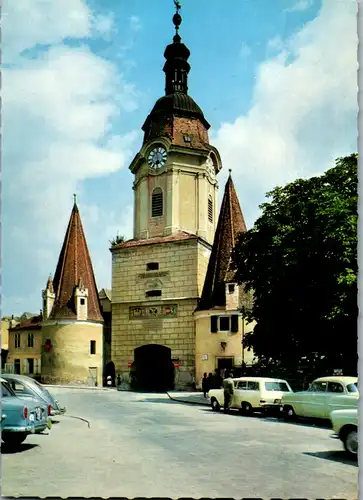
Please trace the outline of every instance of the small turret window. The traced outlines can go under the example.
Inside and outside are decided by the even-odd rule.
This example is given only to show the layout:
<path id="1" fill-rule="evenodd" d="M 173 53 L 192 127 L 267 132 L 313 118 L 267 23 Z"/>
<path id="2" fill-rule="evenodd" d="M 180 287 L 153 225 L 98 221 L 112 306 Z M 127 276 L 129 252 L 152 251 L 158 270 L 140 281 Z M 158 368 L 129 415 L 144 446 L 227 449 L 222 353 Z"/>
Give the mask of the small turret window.
<path id="1" fill-rule="evenodd" d="M 156 188 L 153 190 L 152 197 L 152 217 L 161 217 L 163 214 L 163 194 L 161 188 Z"/>
<path id="2" fill-rule="evenodd" d="M 213 202 L 211 197 L 209 197 L 208 200 L 208 219 L 210 223 L 213 223 Z"/>

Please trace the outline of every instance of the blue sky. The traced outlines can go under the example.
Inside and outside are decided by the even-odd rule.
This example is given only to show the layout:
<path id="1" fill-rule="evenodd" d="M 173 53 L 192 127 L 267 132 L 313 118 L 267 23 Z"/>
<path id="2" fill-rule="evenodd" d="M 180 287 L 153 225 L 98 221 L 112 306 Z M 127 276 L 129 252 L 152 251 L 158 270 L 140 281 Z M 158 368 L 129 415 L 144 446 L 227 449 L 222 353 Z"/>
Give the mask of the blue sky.
<path id="1" fill-rule="evenodd" d="M 54 272 L 73 202 L 73 193 L 77 191 L 79 206 L 99 288 L 111 286 L 111 258 L 108 241 L 118 232 L 132 238 L 133 208 L 132 176 L 127 167 L 141 145 L 141 127 L 154 102 L 164 94 L 163 52 L 173 36 L 173 0 L 18 0 L 6 3 L 3 15 L 3 125 L 3 192 L 2 315 L 36 312 L 41 308 L 41 292 L 49 274 Z M 252 227 L 267 191 L 296 178 L 320 174 L 332 165 L 335 158 L 357 150 L 356 9 L 354 0 L 217 0 L 182 0 L 181 37 L 191 51 L 190 62 L 189 93 L 202 108 L 211 126 L 210 139 L 222 155 L 223 169 L 219 176 L 221 192 L 230 167 L 248 227 Z"/>

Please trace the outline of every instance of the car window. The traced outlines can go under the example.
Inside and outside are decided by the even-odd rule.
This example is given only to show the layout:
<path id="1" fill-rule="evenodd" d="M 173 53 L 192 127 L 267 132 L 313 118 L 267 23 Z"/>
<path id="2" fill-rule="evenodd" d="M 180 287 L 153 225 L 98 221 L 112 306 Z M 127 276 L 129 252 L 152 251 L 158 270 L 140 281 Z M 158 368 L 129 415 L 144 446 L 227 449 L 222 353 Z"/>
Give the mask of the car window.
<path id="1" fill-rule="evenodd" d="M 247 389 L 250 390 L 259 390 L 259 382 L 255 381 L 248 381 L 247 385 Z"/>
<path id="2" fill-rule="evenodd" d="M 265 382 L 265 387 L 266 391 L 273 391 L 286 392 L 290 392 L 290 390 L 288 386 L 285 382 Z"/>
<path id="3" fill-rule="evenodd" d="M 310 386 L 309 391 L 314 392 L 325 392 L 327 387 L 327 382 L 315 382 Z"/>
<path id="4" fill-rule="evenodd" d="M 19 382 L 14 380 L 13 379 L 10 383 L 12 388 L 15 392 L 27 392 L 25 386 Z"/>
<path id="5" fill-rule="evenodd" d="M 10 387 L 6 384 L 2 382 L 1 385 L 2 397 L 9 397 L 14 396 L 14 394 L 11 390 L 11 387 Z"/>
<path id="6" fill-rule="evenodd" d="M 359 392 L 358 389 L 357 385 L 354 383 L 350 383 L 352 384 L 348 384 L 347 387 L 348 392 L 353 393 Z"/>
<path id="7" fill-rule="evenodd" d="M 344 387 L 338 382 L 329 382 L 328 385 L 327 391 L 329 392 L 336 393 L 344 393 Z"/>
<path id="8" fill-rule="evenodd" d="M 237 384 L 237 389 L 246 390 L 247 388 L 247 382 L 245 381 L 239 381 Z"/>

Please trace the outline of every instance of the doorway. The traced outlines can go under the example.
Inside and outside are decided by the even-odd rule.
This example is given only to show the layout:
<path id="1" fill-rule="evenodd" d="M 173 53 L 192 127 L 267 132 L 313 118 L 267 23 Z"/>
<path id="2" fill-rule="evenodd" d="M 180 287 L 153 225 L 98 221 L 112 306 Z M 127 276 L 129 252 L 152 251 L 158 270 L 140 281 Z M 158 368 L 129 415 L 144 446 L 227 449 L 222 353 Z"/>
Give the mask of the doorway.
<path id="1" fill-rule="evenodd" d="M 234 362 L 234 358 L 232 357 L 220 357 L 222 358 L 217 358 L 217 366 L 218 372 L 223 369 L 230 370 L 233 368 Z"/>
<path id="2" fill-rule="evenodd" d="M 89 367 L 88 374 L 88 385 L 93 387 L 98 385 L 97 382 L 97 371 L 98 373 L 97 367 Z"/>
<path id="3" fill-rule="evenodd" d="M 171 349 L 165 346 L 157 344 L 151 344 L 138 347 L 134 351 L 134 362 L 132 368 L 132 386 L 137 390 L 148 392 L 163 392 L 174 389 L 174 365 L 171 359 Z"/>

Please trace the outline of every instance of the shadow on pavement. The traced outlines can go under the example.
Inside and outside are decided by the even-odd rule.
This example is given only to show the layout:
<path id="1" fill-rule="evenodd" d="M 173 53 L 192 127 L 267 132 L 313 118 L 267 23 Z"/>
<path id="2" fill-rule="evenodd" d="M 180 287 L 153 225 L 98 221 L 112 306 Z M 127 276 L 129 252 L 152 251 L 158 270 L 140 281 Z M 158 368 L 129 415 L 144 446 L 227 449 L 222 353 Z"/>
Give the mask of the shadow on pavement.
<path id="1" fill-rule="evenodd" d="M 250 418 L 269 421 L 272 422 L 287 424 L 296 426 L 305 427 L 311 428 L 312 427 L 324 429 L 331 429 L 331 424 L 329 420 L 321 420 L 323 419 L 315 420 L 284 421 L 284 419 L 278 416 L 272 414 L 254 413 L 251 415 L 245 415 L 241 414 L 238 410 L 233 410 L 227 413 L 223 413 L 223 409 L 219 412 L 215 412 L 210 408 L 201 408 L 200 411 L 207 412 L 218 413 L 223 414 L 229 417 L 246 418 Z"/>
<path id="2" fill-rule="evenodd" d="M 8 444 L 2 443 L 1 446 L 1 454 L 3 455 L 8 454 L 12 454 L 24 452 L 39 446 L 38 444 L 26 443 L 16 446 Z"/>
<path id="3" fill-rule="evenodd" d="M 171 400 L 170 398 L 160 398 L 154 397 L 156 398 L 146 398 L 136 402 L 139 403 L 143 403 L 141 402 L 150 403 L 155 403 L 174 404 L 179 404 L 181 403 L 175 400 Z"/>
<path id="4" fill-rule="evenodd" d="M 303 452 L 304 455 L 306 455 L 327 460 L 331 460 L 331 461 L 343 463 L 349 465 L 354 465 L 352 466 L 358 467 L 358 462 L 356 459 L 349 457 L 349 455 L 344 451 L 325 451 L 323 452 Z"/>

